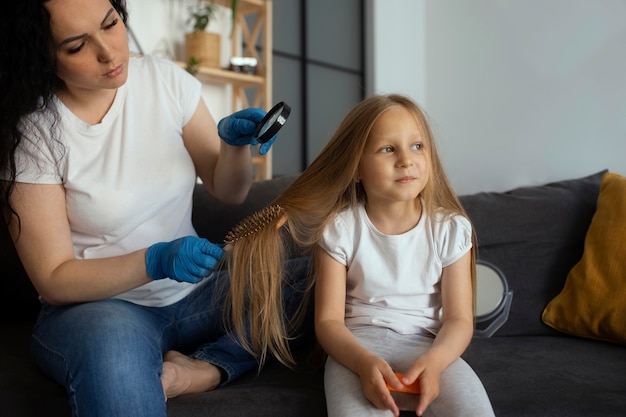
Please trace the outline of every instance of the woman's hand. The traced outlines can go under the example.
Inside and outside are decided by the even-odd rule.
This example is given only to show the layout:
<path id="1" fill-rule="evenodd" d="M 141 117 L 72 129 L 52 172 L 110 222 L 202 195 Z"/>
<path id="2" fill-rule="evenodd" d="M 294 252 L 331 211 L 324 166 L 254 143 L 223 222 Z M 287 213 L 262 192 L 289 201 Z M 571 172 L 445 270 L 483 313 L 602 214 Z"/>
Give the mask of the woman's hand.
<path id="1" fill-rule="evenodd" d="M 179 281 L 194 283 L 198 283 L 209 274 L 210 270 L 219 260 L 224 255 L 224 250 L 219 246 L 199 237 L 188 236 L 169 242 L 164 242 L 155 244 L 149 247 L 146 253 L 146 269 L 149 276 L 155 280 L 166 278 L 170 278 Z"/>
<path id="2" fill-rule="evenodd" d="M 258 145 L 260 143 L 253 137 L 257 126 L 267 114 L 264 110 L 256 108 L 248 108 L 236 112 L 220 120 L 218 124 L 218 134 L 225 142 L 232 146 Z M 269 150 L 276 137 L 276 135 L 267 142 L 261 145 L 259 152 L 262 155 L 266 154 Z"/>

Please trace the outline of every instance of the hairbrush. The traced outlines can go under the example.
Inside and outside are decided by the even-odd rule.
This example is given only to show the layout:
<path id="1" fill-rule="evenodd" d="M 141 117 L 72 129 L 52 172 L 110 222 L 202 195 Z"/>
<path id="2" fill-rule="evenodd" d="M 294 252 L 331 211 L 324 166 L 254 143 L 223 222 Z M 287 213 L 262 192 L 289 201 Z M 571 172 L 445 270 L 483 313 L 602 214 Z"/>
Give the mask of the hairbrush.
<path id="1" fill-rule="evenodd" d="M 281 206 L 274 204 L 275 205 L 270 205 L 260 210 L 245 218 L 228 232 L 224 240 L 225 244 L 232 244 L 241 239 L 256 233 L 272 221 L 280 216 L 283 212 Z M 285 223 L 283 220 L 278 227 Z"/>

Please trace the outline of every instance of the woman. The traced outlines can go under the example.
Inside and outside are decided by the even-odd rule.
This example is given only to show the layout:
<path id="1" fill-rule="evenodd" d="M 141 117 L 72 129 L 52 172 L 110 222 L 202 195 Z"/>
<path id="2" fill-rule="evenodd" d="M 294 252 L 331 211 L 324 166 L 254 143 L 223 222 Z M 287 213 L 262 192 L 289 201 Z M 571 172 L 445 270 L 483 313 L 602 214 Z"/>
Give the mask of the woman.
<path id="1" fill-rule="evenodd" d="M 174 63 L 150 57 L 129 58 L 125 0 L 27 0 L 2 4 L 0 46 L 2 57 L 0 76 L 0 159 L 1 209 L 23 264 L 42 301 L 42 310 L 33 332 L 31 350 L 36 362 L 45 373 L 66 387 L 74 415 L 105 416 L 166 416 L 166 398 L 212 389 L 259 365 L 255 359 L 223 332 L 222 298 L 228 281 L 212 271 L 223 254 L 221 247 L 198 237 L 191 223 L 192 193 L 198 176 L 210 193 L 230 203 L 242 202 L 250 187 L 252 175 L 249 145 L 257 145 L 251 134 L 266 112 L 258 109 L 245 109 L 221 120 L 218 128 L 201 97 L 201 84 Z M 259 152 L 266 153 L 273 141 L 264 144 Z"/>

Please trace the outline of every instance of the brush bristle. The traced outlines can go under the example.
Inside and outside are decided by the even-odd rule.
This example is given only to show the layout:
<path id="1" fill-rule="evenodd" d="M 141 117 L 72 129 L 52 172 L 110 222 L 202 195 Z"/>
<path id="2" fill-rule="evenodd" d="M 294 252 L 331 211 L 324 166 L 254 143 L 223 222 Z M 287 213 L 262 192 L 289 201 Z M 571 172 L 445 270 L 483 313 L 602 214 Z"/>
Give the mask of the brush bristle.
<path id="1" fill-rule="evenodd" d="M 224 241 L 227 244 L 232 244 L 238 240 L 256 233 L 280 215 L 283 209 L 278 205 L 271 205 L 260 210 L 245 218 L 228 232 Z"/>

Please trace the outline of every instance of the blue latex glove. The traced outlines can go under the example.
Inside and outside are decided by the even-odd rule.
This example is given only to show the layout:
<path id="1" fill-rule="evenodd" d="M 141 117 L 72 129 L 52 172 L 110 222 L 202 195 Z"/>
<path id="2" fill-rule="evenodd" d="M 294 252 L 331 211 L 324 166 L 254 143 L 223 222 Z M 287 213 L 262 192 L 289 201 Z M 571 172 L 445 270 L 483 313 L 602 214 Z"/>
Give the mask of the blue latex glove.
<path id="1" fill-rule="evenodd" d="M 155 280 L 166 278 L 193 283 L 198 283 L 209 274 L 210 270 L 224 254 L 224 250 L 219 246 L 205 239 L 192 236 L 188 236 L 169 242 L 165 242 L 157 243 L 149 247 L 146 253 L 146 266 L 148 275 Z"/>
<path id="2" fill-rule="evenodd" d="M 278 135 L 276 134 L 268 141 L 262 144 L 261 145 L 259 149 L 259 154 L 261 155 L 265 155 L 270 149 L 272 145 L 276 139 Z M 254 142 L 258 143 L 256 140 Z"/>
<path id="3" fill-rule="evenodd" d="M 253 136 L 257 126 L 266 114 L 266 111 L 258 108 L 247 108 L 234 113 L 221 119 L 218 124 L 218 135 L 227 143 L 233 146 L 258 145 L 259 143 Z M 277 134 L 271 139 L 260 146 L 259 154 L 264 155 L 268 152 L 271 146 L 276 139 Z"/>

